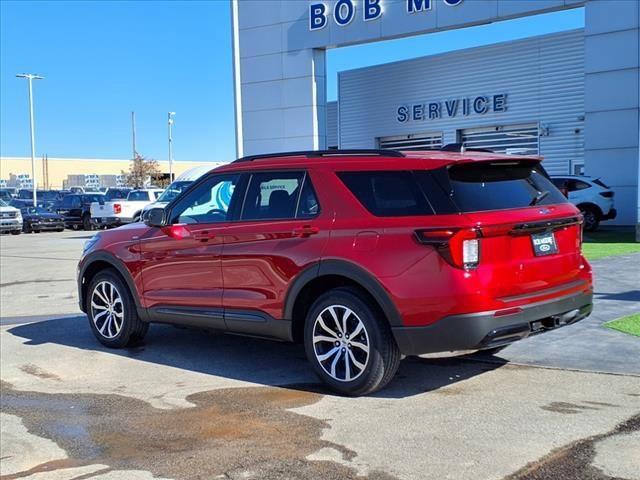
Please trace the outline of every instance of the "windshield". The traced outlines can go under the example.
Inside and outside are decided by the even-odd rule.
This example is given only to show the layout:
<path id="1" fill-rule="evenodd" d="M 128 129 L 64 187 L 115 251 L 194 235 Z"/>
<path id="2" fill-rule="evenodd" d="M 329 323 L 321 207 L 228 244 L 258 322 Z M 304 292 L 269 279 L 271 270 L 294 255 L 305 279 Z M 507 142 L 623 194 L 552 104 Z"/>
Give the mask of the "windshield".
<path id="1" fill-rule="evenodd" d="M 157 201 L 159 202 L 168 203 L 175 199 L 175 198 L 193 183 L 192 181 L 175 181 L 158 197 Z"/>
<path id="2" fill-rule="evenodd" d="M 0 207 L 5 207 L 9 206 L 8 204 L 1 199 L 0 200 Z"/>
<path id="3" fill-rule="evenodd" d="M 97 194 L 93 195 L 83 195 L 83 202 L 88 202 L 86 203 L 95 202 L 99 202 L 104 201 L 104 195 L 100 194 Z"/>
<path id="4" fill-rule="evenodd" d="M 41 214 L 50 213 L 48 210 L 42 207 L 24 207 L 20 209 L 23 214 Z"/>

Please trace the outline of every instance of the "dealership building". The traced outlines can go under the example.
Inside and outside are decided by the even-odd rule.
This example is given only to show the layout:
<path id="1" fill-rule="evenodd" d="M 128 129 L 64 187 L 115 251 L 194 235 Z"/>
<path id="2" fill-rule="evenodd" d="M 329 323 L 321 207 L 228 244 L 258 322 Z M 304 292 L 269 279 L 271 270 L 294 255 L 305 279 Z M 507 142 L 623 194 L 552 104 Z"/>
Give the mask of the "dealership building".
<path id="1" fill-rule="evenodd" d="M 464 143 L 470 148 L 488 148 L 498 152 L 543 155 L 545 168 L 552 174 L 584 174 L 600 178 L 615 190 L 618 217 L 612 224 L 636 225 L 640 216 L 638 185 L 639 169 L 640 62 L 639 57 L 640 8 L 635 0 L 232 0 L 237 149 L 239 156 L 279 151 L 336 148 L 437 148 L 450 143 Z M 326 53 L 328 49 L 455 29 L 571 8 L 585 8 L 585 28 L 364 68 L 338 73 L 338 102 L 326 102 Z"/>

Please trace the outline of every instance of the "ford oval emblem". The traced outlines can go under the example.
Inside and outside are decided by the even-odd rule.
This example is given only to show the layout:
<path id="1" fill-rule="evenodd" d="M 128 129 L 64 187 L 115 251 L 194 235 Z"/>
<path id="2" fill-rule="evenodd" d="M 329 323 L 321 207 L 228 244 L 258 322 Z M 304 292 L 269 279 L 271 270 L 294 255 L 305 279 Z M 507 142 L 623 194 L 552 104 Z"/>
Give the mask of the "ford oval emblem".
<path id="1" fill-rule="evenodd" d="M 544 208 L 539 210 L 539 213 L 542 214 L 546 215 L 551 213 L 551 210 Z"/>

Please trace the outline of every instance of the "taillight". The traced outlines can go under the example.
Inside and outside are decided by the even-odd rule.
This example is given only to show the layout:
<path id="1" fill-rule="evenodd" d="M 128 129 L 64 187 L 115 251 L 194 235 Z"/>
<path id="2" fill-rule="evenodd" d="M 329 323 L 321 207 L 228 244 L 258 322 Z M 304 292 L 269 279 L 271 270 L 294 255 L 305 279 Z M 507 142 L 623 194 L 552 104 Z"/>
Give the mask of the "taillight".
<path id="1" fill-rule="evenodd" d="M 113 205 L 113 209 L 115 214 L 120 214 L 122 210 L 121 204 L 116 203 L 116 204 Z"/>
<path id="2" fill-rule="evenodd" d="M 614 196 L 614 192 L 612 191 L 605 191 L 603 192 L 599 192 L 599 193 L 602 197 L 609 198 L 613 198 Z"/>
<path id="3" fill-rule="evenodd" d="M 415 232 L 417 240 L 422 244 L 434 246 L 444 259 L 452 265 L 459 268 L 470 269 L 477 267 L 480 261 L 480 232 L 476 229 L 453 229 L 422 229 Z"/>

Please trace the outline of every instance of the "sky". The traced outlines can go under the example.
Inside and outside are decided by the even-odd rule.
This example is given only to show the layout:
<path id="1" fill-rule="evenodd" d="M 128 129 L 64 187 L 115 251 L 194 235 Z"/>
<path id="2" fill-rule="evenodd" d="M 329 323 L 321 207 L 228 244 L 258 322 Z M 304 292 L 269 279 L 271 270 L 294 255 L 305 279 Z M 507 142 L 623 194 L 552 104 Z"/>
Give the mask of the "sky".
<path id="1" fill-rule="evenodd" d="M 205 161 L 227 161 L 235 158 L 230 11 L 228 0 L 170 1 L 60 1 L 0 0 L 0 156 L 30 156 L 27 82 L 14 76 L 22 72 L 42 74 L 46 79 L 34 82 L 36 137 L 36 154 L 55 157 L 106 158 L 130 158 L 132 150 L 131 131 L 131 112 L 136 111 L 137 150 L 147 158 L 167 159 L 167 112 L 176 111 L 173 133 L 174 156 L 176 160 Z M 583 8 L 398 40 L 331 50 L 327 54 L 327 98 L 334 101 L 337 96 L 337 72 L 344 70 L 582 27 L 584 23 Z"/>

